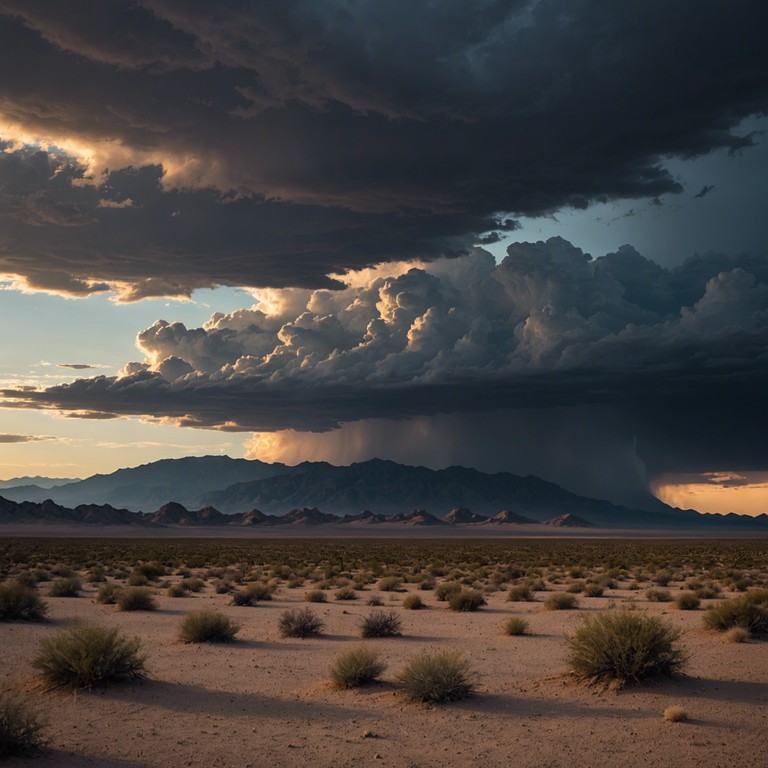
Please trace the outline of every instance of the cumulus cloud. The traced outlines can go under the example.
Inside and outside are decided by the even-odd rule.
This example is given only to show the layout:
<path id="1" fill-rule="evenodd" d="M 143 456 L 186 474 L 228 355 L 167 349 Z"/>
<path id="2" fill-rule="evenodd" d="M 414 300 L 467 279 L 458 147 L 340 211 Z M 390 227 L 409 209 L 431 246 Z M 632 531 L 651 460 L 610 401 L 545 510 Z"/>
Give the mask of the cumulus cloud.
<path id="1" fill-rule="evenodd" d="M 696 35 L 691 34 L 689 15 L 664 0 L 529 0 L 415 4 L 407 1 L 349 3 L 332 0 L 220 3 L 121 0 L 101 9 L 79 2 L 0 0 L 0 67 L 18 74 L 0 82 L 0 137 L 6 139 L 0 163 L 0 274 L 14 275 L 27 287 L 78 295 L 110 289 L 127 301 L 155 295 L 183 296 L 209 285 L 340 287 L 329 275 L 383 262 L 462 255 L 475 242 L 489 243 L 515 227 L 514 218 L 613 199 L 656 198 L 683 189 L 665 165 L 667 159 L 749 147 L 754 137 L 735 133 L 741 120 L 768 108 L 768 53 L 762 35 L 768 11 L 758 0 L 727 6 L 710 2 L 696 7 Z"/>
<path id="2" fill-rule="evenodd" d="M 560 237 L 545 242 L 512 244 L 500 265 L 482 249 L 461 259 L 437 261 L 421 268 L 370 271 L 343 290 L 257 290 L 255 306 L 228 314 L 215 313 L 202 329 L 160 320 L 137 335 L 145 359 L 128 363 L 119 376 L 97 376 L 39 390 L 4 391 L 4 405 L 91 414 L 140 416 L 172 421 L 181 425 L 237 431 L 328 431 L 350 422 L 493 411 L 535 411 L 543 424 L 542 408 L 608 407 L 594 423 L 614 422 L 626 450 L 636 448 L 652 475 L 670 468 L 696 472 L 728 467 L 759 470 L 766 459 L 759 413 L 768 377 L 768 259 L 711 254 L 694 258 L 673 269 L 662 268 L 627 246 L 595 260 Z M 490 443 L 497 451 L 533 429 L 532 420 L 522 433 L 512 418 Z M 580 418 L 577 433 L 589 434 L 588 419 Z"/>

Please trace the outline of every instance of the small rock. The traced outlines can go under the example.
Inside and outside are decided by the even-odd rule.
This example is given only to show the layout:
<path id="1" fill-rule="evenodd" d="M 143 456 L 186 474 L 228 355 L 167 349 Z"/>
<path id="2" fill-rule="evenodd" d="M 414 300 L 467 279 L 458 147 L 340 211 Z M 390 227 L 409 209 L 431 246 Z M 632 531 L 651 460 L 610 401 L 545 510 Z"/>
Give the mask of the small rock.
<path id="1" fill-rule="evenodd" d="M 365 730 L 363 734 L 363 738 L 376 738 L 377 734 L 371 730 Z"/>

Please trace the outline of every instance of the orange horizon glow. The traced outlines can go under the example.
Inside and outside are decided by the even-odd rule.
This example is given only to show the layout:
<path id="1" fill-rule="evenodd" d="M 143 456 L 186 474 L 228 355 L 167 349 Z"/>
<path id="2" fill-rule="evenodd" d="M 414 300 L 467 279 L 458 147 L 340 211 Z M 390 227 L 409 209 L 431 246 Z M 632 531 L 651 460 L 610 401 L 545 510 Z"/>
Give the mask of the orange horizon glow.
<path id="1" fill-rule="evenodd" d="M 768 472 L 712 472 L 699 475 L 663 476 L 652 483 L 652 491 L 657 498 L 670 505 L 684 509 L 691 508 L 700 512 L 722 514 L 732 513 L 755 516 L 768 512 Z"/>

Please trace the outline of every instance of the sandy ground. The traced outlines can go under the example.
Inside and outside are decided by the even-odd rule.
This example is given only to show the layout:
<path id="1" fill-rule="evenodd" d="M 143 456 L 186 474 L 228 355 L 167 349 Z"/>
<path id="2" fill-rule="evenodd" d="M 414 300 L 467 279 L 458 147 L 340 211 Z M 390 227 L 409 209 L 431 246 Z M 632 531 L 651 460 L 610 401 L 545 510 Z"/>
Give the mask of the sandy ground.
<path id="1" fill-rule="evenodd" d="M 312 605 L 326 622 L 325 635 L 308 640 L 280 639 L 277 627 L 278 616 L 287 607 L 303 606 L 304 589 L 280 588 L 274 601 L 236 608 L 209 587 L 199 595 L 173 599 L 158 591 L 159 611 L 127 614 L 92 601 L 96 586 L 87 586 L 81 598 L 48 598 L 51 620 L 43 624 L 0 623 L 0 688 L 21 687 L 32 691 L 50 721 L 51 748 L 36 758 L 10 760 L 7 765 L 118 768 L 184 766 L 226 766 L 340 768 L 365 765 L 428 768 L 459 766 L 601 767 L 634 766 L 731 768 L 768 765 L 768 647 L 765 643 L 727 644 L 702 628 L 701 611 L 678 611 L 669 604 L 647 603 L 641 593 L 613 589 L 601 598 L 581 598 L 579 611 L 545 611 L 541 602 L 508 603 L 505 591 L 488 595 L 488 607 L 474 613 L 453 613 L 430 592 L 420 592 L 430 608 L 411 612 L 400 607 L 404 594 L 382 593 L 385 605 L 395 607 L 403 621 L 404 637 L 368 641 L 387 661 L 383 683 L 352 691 L 335 690 L 327 681 L 329 663 L 340 652 L 360 642 L 357 624 L 369 610 L 363 600 L 331 603 Z M 690 656 L 686 677 L 615 692 L 577 685 L 565 675 L 566 636 L 583 614 L 629 598 L 683 630 L 683 644 Z M 149 679 L 88 692 L 40 692 L 29 663 L 41 638 L 51 635 L 72 619 L 88 619 L 141 637 L 148 657 Z M 422 649 L 461 649 L 481 677 L 478 695 L 464 701 L 434 707 L 407 702 L 394 679 L 406 660 Z M 175 639 L 184 613 L 211 606 L 236 619 L 243 626 L 235 643 L 227 645 L 183 645 Z M 523 615 L 530 623 L 531 636 L 507 637 L 499 627 L 511 615 Z M 689 722 L 665 723 L 662 712 L 675 704 L 689 712 Z"/>

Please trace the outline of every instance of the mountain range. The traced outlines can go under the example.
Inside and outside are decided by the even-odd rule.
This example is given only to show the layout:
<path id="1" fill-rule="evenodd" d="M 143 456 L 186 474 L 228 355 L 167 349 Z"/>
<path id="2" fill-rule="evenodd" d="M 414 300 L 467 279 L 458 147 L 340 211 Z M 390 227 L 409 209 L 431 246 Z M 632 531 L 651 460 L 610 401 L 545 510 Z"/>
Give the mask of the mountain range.
<path id="1" fill-rule="evenodd" d="M 542 523 L 640 529 L 681 529 L 704 526 L 768 527 L 768 516 L 703 515 L 695 511 L 672 508 L 656 500 L 652 509 L 631 509 L 600 500 L 580 496 L 534 476 L 521 477 L 510 473 L 489 474 L 459 466 L 435 470 L 376 459 L 347 466 L 336 466 L 323 462 L 307 462 L 294 466 L 218 456 L 162 460 L 52 487 L 46 480 L 1 489 L 0 519 L 60 520 L 157 525 L 261 525 L 376 524 L 385 522 L 406 525 L 497 525 Z"/>

